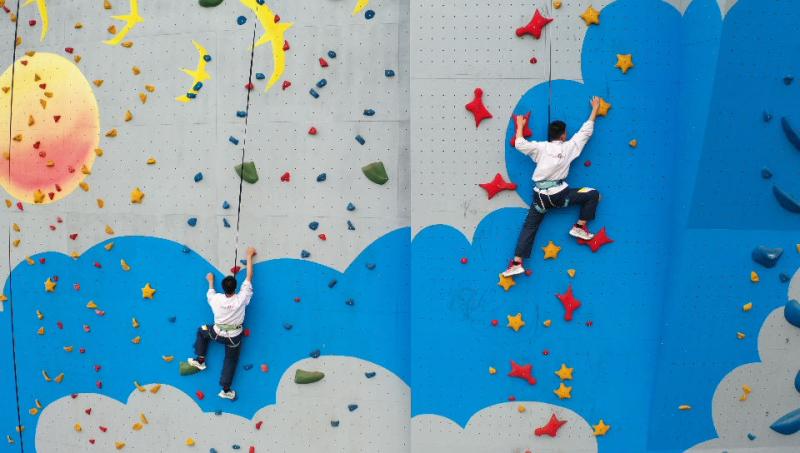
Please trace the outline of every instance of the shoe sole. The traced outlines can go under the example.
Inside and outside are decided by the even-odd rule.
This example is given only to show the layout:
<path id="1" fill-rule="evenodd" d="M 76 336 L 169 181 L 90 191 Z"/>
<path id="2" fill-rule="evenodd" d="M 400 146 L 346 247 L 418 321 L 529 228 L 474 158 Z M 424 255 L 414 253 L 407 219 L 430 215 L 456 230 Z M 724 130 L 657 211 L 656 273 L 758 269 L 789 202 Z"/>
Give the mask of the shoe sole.
<path id="1" fill-rule="evenodd" d="M 569 235 L 578 239 L 586 240 L 586 241 L 590 240 L 594 237 L 593 235 L 587 238 L 571 232 L 569 232 Z"/>
<path id="2" fill-rule="evenodd" d="M 504 277 L 509 277 L 522 274 L 525 273 L 525 270 L 518 270 L 520 271 L 508 272 L 503 272 L 501 275 Z"/>

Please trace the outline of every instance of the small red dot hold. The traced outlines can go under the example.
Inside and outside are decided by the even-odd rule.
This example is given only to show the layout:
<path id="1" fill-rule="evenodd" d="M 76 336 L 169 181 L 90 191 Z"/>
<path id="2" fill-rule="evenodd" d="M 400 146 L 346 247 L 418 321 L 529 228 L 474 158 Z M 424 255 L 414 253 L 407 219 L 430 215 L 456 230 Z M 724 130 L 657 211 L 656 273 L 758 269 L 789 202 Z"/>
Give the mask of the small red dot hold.
<path id="1" fill-rule="evenodd" d="M 79 283 L 77 283 L 73 284 L 73 286 L 74 290 L 79 291 L 81 287 Z"/>
<path id="2" fill-rule="evenodd" d="M 100 431 L 105 432 L 107 432 L 108 428 L 103 426 L 99 426 Z"/>
<path id="3" fill-rule="evenodd" d="M 30 26 L 32 27 L 35 26 L 37 22 L 37 21 L 33 19 L 28 21 L 29 25 Z"/>
<path id="4" fill-rule="evenodd" d="M 42 258 L 39 259 L 40 264 L 45 264 L 46 260 L 43 256 Z"/>
<path id="5" fill-rule="evenodd" d="M 57 326 L 59 329 L 63 329 L 63 323 L 61 321 L 57 321 Z"/>
<path id="6" fill-rule="evenodd" d="M 241 269 L 241 267 L 239 266 L 235 266 L 231 268 L 230 271 L 233 275 L 236 275 Z"/>
<path id="7" fill-rule="evenodd" d="M 246 89 L 249 90 L 253 90 L 254 88 L 254 84 L 252 82 L 248 82 L 245 86 Z"/>
<path id="8" fill-rule="evenodd" d="M 66 47 L 65 50 L 66 53 L 72 54 L 74 51 L 75 50 L 71 47 Z"/>
<path id="9" fill-rule="evenodd" d="M 72 399 L 76 399 L 78 396 L 79 395 L 74 393 L 70 395 Z"/>
<path id="10" fill-rule="evenodd" d="M 311 127 L 308 132 L 309 135 L 317 135 L 318 130 L 314 127 Z"/>
<path id="11" fill-rule="evenodd" d="M 514 395 L 510 395 L 508 398 L 509 401 L 516 401 L 516 397 Z"/>
<path id="12" fill-rule="evenodd" d="M 274 23 L 278 23 L 281 19 L 279 15 L 276 14 L 274 17 Z"/>
<path id="13" fill-rule="evenodd" d="M 57 275 L 54 275 L 52 278 L 54 282 L 58 282 L 59 278 Z"/>
<path id="14" fill-rule="evenodd" d="M 196 395 L 199 400 L 203 400 L 205 396 L 203 392 L 199 390 L 197 392 L 196 390 Z"/>
<path id="15" fill-rule="evenodd" d="M 590 160 L 588 160 L 584 162 L 584 166 L 586 167 L 590 167 L 592 164 Z"/>
<path id="16" fill-rule="evenodd" d="M 94 267 L 98 268 L 102 268 L 102 265 L 98 262 L 94 262 Z"/>
<path id="17" fill-rule="evenodd" d="M 327 236 L 323 233 L 323 234 L 318 235 L 319 239 L 323 241 L 326 241 L 327 240 Z"/>
<path id="18" fill-rule="evenodd" d="M 96 387 L 99 389 L 102 389 L 103 388 L 103 384 L 102 381 L 97 381 L 96 383 Z"/>
<path id="19" fill-rule="evenodd" d="M 57 220 L 57 223 L 63 223 L 63 220 L 59 215 L 56 220 Z"/>
<path id="20" fill-rule="evenodd" d="M 460 261 L 462 264 L 466 264 L 468 263 L 468 259 L 466 257 L 462 257 Z"/>
<path id="21" fill-rule="evenodd" d="M 301 298 L 297 297 L 296 297 L 293 299 L 295 303 L 299 303 L 301 300 Z"/>
<path id="22" fill-rule="evenodd" d="M 292 84 L 290 81 L 286 80 L 282 83 L 282 90 L 285 90 L 291 86 Z"/>
<path id="23" fill-rule="evenodd" d="M 250 329 L 248 328 L 246 329 L 244 329 L 243 334 L 245 337 L 249 337 L 251 333 Z"/>
<path id="24" fill-rule="evenodd" d="M 288 182 L 290 181 L 291 175 L 289 172 L 285 172 L 280 178 L 281 182 Z"/>
<path id="25" fill-rule="evenodd" d="M 322 68 L 327 68 L 329 65 L 327 61 L 323 58 L 319 58 L 319 63 Z"/>
<path id="26" fill-rule="evenodd" d="M 549 350 L 545 349 L 546 350 L 543 350 L 542 354 L 545 356 L 549 356 L 550 353 Z"/>
<path id="27" fill-rule="evenodd" d="M 95 365 L 94 368 L 95 372 L 99 372 L 101 370 L 101 366 L 99 365 Z"/>
<path id="28" fill-rule="evenodd" d="M 530 63 L 533 64 L 535 64 L 539 61 L 535 58 L 537 57 L 533 57 L 530 59 Z"/>
<path id="29" fill-rule="evenodd" d="M 493 326 L 497 326 L 499 322 L 497 322 L 499 321 L 495 319 L 491 321 L 491 325 Z"/>
<path id="30" fill-rule="evenodd" d="M 95 444 L 95 439 L 89 439 L 89 443 L 91 444 Z"/>
<path id="31" fill-rule="evenodd" d="M 264 372 L 265 373 L 269 371 L 269 366 L 266 364 L 261 364 L 260 368 L 262 372 Z"/>
<path id="32" fill-rule="evenodd" d="M 20 211 L 24 211 L 24 208 L 22 203 L 21 202 L 17 202 L 16 207 L 17 205 L 17 207 Z"/>
<path id="33" fill-rule="evenodd" d="M 525 270 L 525 275 L 527 276 L 531 276 L 533 273 L 533 271 L 529 269 Z"/>
<path id="34" fill-rule="evenodd" d="M 585 325 L 588 327 L 592 327 L 593 323 L 594 322 L 590 320 L 585 323 Z"/>
<path id="35" fill-rule="evenodd" d="M 285 40 L 283 48 L 284 51 L 288 51 L 290 48 L 290 46 L 288 40 Z"/>

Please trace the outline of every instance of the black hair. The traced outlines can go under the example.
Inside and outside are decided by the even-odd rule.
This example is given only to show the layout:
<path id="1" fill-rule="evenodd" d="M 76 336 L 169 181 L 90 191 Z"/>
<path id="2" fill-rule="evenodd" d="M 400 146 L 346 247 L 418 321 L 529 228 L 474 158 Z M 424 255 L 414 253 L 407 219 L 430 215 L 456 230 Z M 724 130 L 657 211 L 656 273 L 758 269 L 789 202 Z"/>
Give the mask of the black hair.
<path id="1" fill-rule="evenodd" d="M 566 125 L 562 120 L 557 120 L 550 123 L 548 129 L 548 140 L 550 141 L 559 140 L 566 131 Z"/>
<path id="2" fill-rule="evenodd" d="M 231 295 L 235 293 L 237 285 L 237 280 L 232 276 L 227 276 L 222 280 L 221 285 L 222 283 L 222 288 L 226 295 Z"/>

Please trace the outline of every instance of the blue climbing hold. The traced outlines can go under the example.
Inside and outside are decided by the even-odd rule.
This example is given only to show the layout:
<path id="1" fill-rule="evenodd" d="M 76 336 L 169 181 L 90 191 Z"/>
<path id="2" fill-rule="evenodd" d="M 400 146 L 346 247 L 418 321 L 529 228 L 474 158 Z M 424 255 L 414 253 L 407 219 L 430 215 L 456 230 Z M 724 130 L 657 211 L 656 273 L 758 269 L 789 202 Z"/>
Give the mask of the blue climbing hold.
<path id="1" fill-rule="evenodd" d="M 374 270 L 376 268 L 376 264 L 374 263 L 367 263 L 366 266 L 367 269 L 370 270 Z"/>
<path id="2" fill-rule="evenodd" d="M 214 448 L 210 448 L 209 453 L 218 453 L 216 449 Z"/>
<path id="3" fill-rule="evenodd" d="M 311 96 L 315 98 L 319 98 L 319 93 L 315 90 L 312 87 L 309 92 Z"/>
<path id="4" fill-rule="evenodd" d="M 780 273 L 779 276 L 779 278 L 780 282 L 785 283 L 789 281 L 790 279 L 790 277 L 788 275 L 784 273 Z"/>
<path id="5" fill-rule="evenodd" d="M 351 413 L 352 412 L 358 409 L 358 405 L 356 404 L 350 404 L 348 405 L 348 409 Z"/>
<path id="6" fill-rule="evenodd" d="M 243 367 L 244 370 L 247 371 L 251 370 L 253 368 L 253 364 L 245 364 Z"/>
<path id="7" fill-rule="evenodd" d="M 332 50 L 329 50 L 327 53 L 328 57 L 332 59 L 335 59 L 337 56 L 336 52 Z"/>
<path id="8" fill-rule="evenodd" d="M 248 265 L 247 264 L 247 260 L 245 259 L 240 259 L 240 264 L 244 266 Z"/>
<path id="9" fill-rule="evenodd" d="M 326 181 L 327 177 L 326 173 L 321 173 L 321 174 L 317 176 L 316 181 L 318 182 L 322 182 Z"/>
<path id="10" fill-rule="evenodd" d="M 239 139 L 235 138 L 237 137 L 230 136 L 228 140 L 230 140 L 228 141 L 234 145 L 238 145 L 239 143 Z"/>
<path id="11" fill-rule="evenodd" d="M 187 98 L 191 99 L 195 99 L 197 97 L 196 93 L 191 93 L 191 92 L 186 94 Z"/>
<path id="12" fill-rule="evenodd" d="M 364 373 L 366 378 L 371 379 L 376 376 L 376 372 L 366 372 Z"/>
<path id="13" fill-rule="evenodd" d="M 263 5 L 265 4 L 265 0 L 257 0 L 257 2 L 259 5 Z"/>
<path id="14" fill-rule="evenodd" d="M 172 316 L 168 318 L 168 322 L 173 323 L 175 323 L 177 319 L 176 316 Z"/>
<path id="15" fill-rule="evenodd" d="M 203 180 L 203 176 L 202 172 L 198 172 L 194 177 L 194 181 L 197 182 L 199 182 Z"/>
<path id="16" fill-rule="evenodd" d="M 315 221 L 314 221 L 310 223 L 309 223 L 308 227 L 313 231 L 317 230 L 318 226 L 319 228 L 319 223 Z"/>
<path id="17" fill-rule="evenodd" d="M 353 231 L 357 230 L 356 229 L 353 223 L 349 220 L 347 222 L 348 230 Z"/>
<path id="18" fill-rule="evenodd" d="M 350 204 L 349 202 L 346 209 L 349 211 L 353 211 L 357 208 L 356 207 L 352 202 Z"/>
<path id="19" fill-rule="evenodd" d="M 239 25 L 243 25 L 247 22 L 247 18 L 244 16 L 239 16 L 237 19 L 238 26 Z"/>
<path id="20" fill-rule="evenodd" d="M 782 255 L 784 249 L 780 248 L 770 248 L 763 246 L 758 246 L 751 252 L 751 258 L 757 263 L 767 268 L 771 268 L 775 266 Z"/>
<path id="21" fill-rule="evenodd" d="M 385 77 L 390 78 L 395 77 L 395 71 L 391 69 L 386 69 L 384 73 L 385 75 Z"/>
<path id="22" fill-rule="evenodd" d="M 366 116 L 370 117 L 375 115 L 375 110 L 371 109 L 365 109 L 363 112 L 364 116 Z"/>
<path id="23" fill-rule="evenodd" d="M 767 168 L 765 166 L 761 171 L 761 175 L 763 179 L 770 179 L 773 175 L 771 171 Z"/>
<path id="24" fill-rule="evenodd" d="M 226 218 L 223 218 L 223 226 L 226 228 L 230 228 L 231 225 L 230 224 Z"/>
<path id="25" fill-rule="evenodd" d="M 331 420 L 330 424 L 331 424 L 332 427 L 338 427 L 340 423 L 339 420 Z"/>
<path id="26" fill-rule="evenodd" d="M 788 86 L 789 84 L 790 86 L 794 79 L 794 77 L 792 76 L 788 76 L 788 75 L 783 78 L 784 84 Z"/>
<path id="27" fill-rule="evenodd" d="M 221 416 L 223 412 L 221 411 L 223 410 L 218 409 L 214 411 L 214 415 L 219 416 Z"/>
<path id="28" fill-rule="evenodd" d="M 318 88 L 322 88 L 326 86 L 327 84 L 327 80 L 323 78 L 324 79 L 320 79 L 316 84 L 316 85 Z"/>
<path id="29" fill-rule="evenodd" d="M 247 117 L 247 112 L 245 111 L 237 111 L 236 115 L 240 118 L 244 118 Z"/>
<path id="30" fill-rule="evenodd" d="M 301 258 L 306 258 L 310 257 L 310 252 L 306 251 L 307 250 L 302 250 L 301 253 Z"/>
<path id="31" fill-rule="evenodd" d="M 782 117 L 781 122 L 782 128 L 787 139 L 797 150 L 800 150 L 800 137 L 795 131 L 790 124 L 786 117 Z"/>
<path id="32" fill-rule="evenodd" d="M 233 444 L 231 449 L 238 450 L 241 448 L 240 445 L 236 444 Z"/>
<path id="33" fill-rule="evenodd" d="M 354 306 L 355 302 L 354 299 L 350 298 L 345 301 L 345 304 L 349 306 Z"/>
<path id="34" fill-rule="evenodd" d="M 371 10 L 367 10 L 365 13 L 365 18 L 368 20 L 370 20 L 374 18 L 375 16 L 375 11 Z"/>
<path id="35" fill-rule="evenodd" d="M 193 90 L 195 91 L 199 91 L 203 87 L 203 83 L 202 82 L 198 82 L 193 86 Z"/>
<path id="36" fill-rule="evenodd" d="M 794 213 L 800 213 L 800 204 L 788 194 L 776 186 L 773 186 L 773 194 L 776 199 L 781 206 L 788 211 Z"/>
<path id="37" fill-rule="evenodd" d="M 786 320 L 791 324 L 796 327 L 800 328 L 800 303 L 796 300 L 791 300 L 786 303 L 784 310 L 784 315 Z"/>
<path id="38" fill-rule="evenodd" d="M 256 77 L 257 80 L 264 80 L 266 78 L 265 74 L 261 73 L 256 73 L 255 77 Z"/>
<path id="39" fill-rule="evenodd" d="M 291 330 L 293 327 L 293 325 L 289 323 L 284 323 L 283 326 L 286 331 Z"/>
<path id="40" fill-rule="evenodd" d="M 793 410 L 776 421 L 769 427 L 775 432 L 786 435 L 790 435 L 800 431 L 800 409 Z"/>
<path id="41" fill-rule="evenodd" d="M 182 250 L 182 253 L 188 253 L 186 254 L 190 253 L 191 250 L 188 247 L 184 246 Z"/>
<path id="42" fill-rule="evenodd" d="M 800 372 L 799 370 L 795 378 L 794 385 L 797 392 L 800 392 Z"/>
<path id="43" fill-rule="evenodd" d="M 311 351 L 309 354 L 310 357 L 314 358 L 318 358 L 320 355 L 321 354 L 319 349 L 318 349 Z"/>
<path id="44" fill-rule="evenodd" d="M 197 219 L 195 218 L 189 218 L 187 222 L 189 226 L 194 227 L 195 227 L 197 223 Z"/>
<path id="45" fill-rule="evenodd" d="M 227 210 L 228 209 L 230 208 L 230 204 L 226 201 L 224 201 L 222 207 L 222 208 Z"/>
<path id="46" fill-rule="evenodd" d="M 212 59 L 213 58 L 209 55 L 207 54 L 203 56 L 203 60 L 206 62 L 210 62 Z"/>
<path id="47" fill-rule="evenodd" d="M 751 433 L 748 433 L 747 436 L 748 439 L 752 441 L 753 441 L 758 437 Z"/>
<path id="48" fill-rule="evenodd" d="M 772 120 L 773 116 L 772 114 L 766 111 L 765 110 L 762 114 L 762 118 L 764 122 L 769 122 Z"/>
<path id="49" fill-rule="evenodd" d="M 355 138 L 355 139 L 360 145 L 364 145 L 365 144 L 365 140 L 361 135 L 357 135 Z"/>
<path id="50" fill-rule="evenodd" d="M 338 283 L 336 279 L 331 279 L 333 280 L 329 281 L 328 286 L 329 288 L 333 288 Z"/>

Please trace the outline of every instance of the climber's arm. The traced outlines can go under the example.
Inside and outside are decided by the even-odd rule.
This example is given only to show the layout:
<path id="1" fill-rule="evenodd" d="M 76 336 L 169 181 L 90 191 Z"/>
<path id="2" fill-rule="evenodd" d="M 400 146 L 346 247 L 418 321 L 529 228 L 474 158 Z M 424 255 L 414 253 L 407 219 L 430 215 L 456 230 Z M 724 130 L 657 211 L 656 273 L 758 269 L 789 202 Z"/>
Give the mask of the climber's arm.
<path id="1" fill-rule="evenodd" d="M 514 144 L 515 149 L 531 157 L 535 162 L 538 161 L 538 157 L 540 150 L 540 142 L 529 141 L 524 138 L 524 129 L 526 118 L 521 115 L 516 115 L 515 120 L 516 128 Z"/>
<path id="2" fill-rule="evenodd" d="M 254 272 L 253 267 L 253 257 L 255 256 L 256 252 L 255 248 L 249 247 L 246 252 L 247 258 L 247 274 L 246 279 L 248 282 L 252 282 L 253 272 Z"/>

